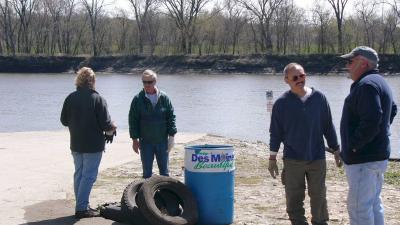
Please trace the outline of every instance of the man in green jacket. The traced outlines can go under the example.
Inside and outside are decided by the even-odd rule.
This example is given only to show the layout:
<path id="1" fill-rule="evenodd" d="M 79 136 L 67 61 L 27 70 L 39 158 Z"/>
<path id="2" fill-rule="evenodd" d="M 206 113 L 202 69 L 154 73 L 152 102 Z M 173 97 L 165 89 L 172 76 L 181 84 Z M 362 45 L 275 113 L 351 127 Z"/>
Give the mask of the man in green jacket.
<path id="1" fill-rule="evenodd" d="M 168 164 L 169 160 L 169 153 L 174 144 L 174 136 L 177 132 L 173 107 L 170 100 L 167 95 L 156 87 L 157 78 L 157 74 L 151 70 L 145 70 L 142 75 L 142 80 L 144 88 L 133 98 L 129 113 L 129 126 L 130 136 L 133 142 L 132 147 L 135 152 L 139 154 L 139 150 L 142 163 L 143 173 L 143 178 L 148 178 L 152 176 L 152 167 L 155 155 L 158 164 L 160 175 L 169 176 Z"/>

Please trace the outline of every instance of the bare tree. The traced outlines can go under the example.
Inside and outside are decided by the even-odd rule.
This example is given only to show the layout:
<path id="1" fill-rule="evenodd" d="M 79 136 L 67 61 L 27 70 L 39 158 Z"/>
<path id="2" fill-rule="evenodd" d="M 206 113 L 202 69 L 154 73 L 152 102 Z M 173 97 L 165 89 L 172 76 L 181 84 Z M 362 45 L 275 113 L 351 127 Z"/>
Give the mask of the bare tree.
<path id="1" fill-rule="evenodd" d="M 192 54 L 192 44 L 193 36 L 195 32 L 196 28 L 196 22 L 199 14 L 203 8 L 210 0 L 163 0 L 163 2 L 166 7 L 168 11 L 168 15 L 174 20 L 177 27 L 180 32 L 181 44 L 181 52 L 185 54 Z"/>
<path id="2" fill-rule="evenodd" d="M 31 47 L 29 37 L 30 39 L 29 33 L 30 35 L 29 28 L 31 22 L 32 14 L 37 3 L 37 0 L 12 0 L 11 2 L 17 15 L 18 15 L 20 24 L 19 23 L 18 38 L 18 50 L 21 52 L 26 53 L 30 53 Z"/>
<path id="3" fill-rule="evenodd" d="M 51 47 L 49 45 L 51 37 L 50 36 L 52 32 L 51 29 L 52 28 L 51 19 L 48 8 L 44 6 L 44 1 L 37 1 L 35 11 L 33 16 L 33 21 L 31 25 L 30 24 L 31 29 L 30 30 L 32 43 L 33 47 L 32 51 L 36 54 L 48 54 Z"/>
<path id="4" fill-rule="evenodd" d="M 277 43 L 277 52 L 282 52 L 283 50 L 283 54 L 286 54 L 288 50 L 288 42 L 290 27 L 293 23 L 293 22 L 297 17 L 295 16 L 297 8 L 296 7 L 293 2 L 293 0 L 284 0 L 280 6 L 275 10 L 276 14 L 276 23 L 275 21 L 277 33 L 276 31 L 277 39 L 276 37 Z"/>
<path id="5" fill-rule="evenodd" d="M 125 53 L 125 52 L 127 49 L 128 28 L 129 24 L 129 20 L 127 15 L 127 11 L 123 9 L 119 9 L 116 15 L 115 14 L 115 19 L 117 20 L 115 25 L 119 28 L 117 31 L 118 32 L 114 35 L 118 38 L 116 38 L 117 50 L 120 53 Z"/>
<path id="6" fill-rule="evenodd" d="M 343 53 L 343 26 L 344 16 L 343 18 L 345 8 L 349 0 L 327 0 L 328 2 L 332 7 L 334 11 L 336 17 L 338 33 L 338 51 L 339 53 Z"/>
<path id="7" fill-rule="evenodd" d="M 144 42 L 144 38 L 146 31 L 146 29 L 153 29 L 147 26 L 151 25 L 149 15 L 152 11 L 156 11 L 157 1 L 158 0 L 129 0 L 134 11 L 136 25 L 137 25 L 138 32 L 137 33 L 138 37 L 139 53 L 143 53 Z"/>
<path id="8" fill-rule="evenodd" d="M 60 44 L 61 21 L 62 23 L 63 12 L 65 5 L 69 5 L 67 4 L 69 3 L 64 0 L 42 0 L 44 5 L 48 10 L 50 16 L 52 27 L 51 26 L 50 41 L 50 48 L 49 50 L 51 55 L 55 55 L 56 47 L 60 47 L 59 42 Z"/>
<path id="9" fill-rule="evenodd" d="M 76 1 L 74 0 L 63 0 L 62 9 L 62 14 L 59 37 L 58 40 L 59 50 L 60 48 L 61 53 L 67 54 L 71 54 L 72 52 L 73 27 L 72 22 L 72 17 L 74 13 L 76 5 Z"/>
<path id="10" fill-rule="evenodd" d="M 329 24 L 331 19 L 331 15 L 330 12 L 317 2 L 315 6 L 312 10 L 314 23 L 317 27 L 318 31 L 317 40 L 318 49 L 318 53 L 325 53 L 327 49 L 327 43 Z"/>
<path id="11" fill-rule="evenodd" d="M 11 55 L 15 55 L 16 52 L 14 35 L 15 27 L 13 24 L 12 15 L 12 10 L 10 0 L 3 0 L 5 1 L 0 1 L 0 9 L 2 21 L 1 19 L 1 25 L 3 29 L 5 42 L 6 46 L 7 52 L 13 54 Z"/>
<path id="12" fill-rule="evenodd" d="M 240 3 L 257 19 L 262 39 L 261 40 L 261 45 L 262 51 L 267 51 L 268 53 L 272 53 L 273 47 L 272 40 L 271 23 L 275 10 L 282 4 L 283 0 L 260 0 L 252 1 L 242 0 L 238 0 L 239 4 Z"/>
<path id="13" fill-rule="evenodd" d="M 97 47 L 98 43 L 97 44 L 98 26 L 98 21 L 104 10 L 105 3 L 104 0 L 80 0 L 86 10 L 87 11 L 90 22 L 91 32 L 92 42 L 92 46 L 93 56 L 98 56 L 98 51 Z"/>
<path id="14" fill-rule="evenodd" d="M 364 0 L 356 2 L 355 7 L 357 13 L 359 17 L 363 24 L 364 33 L 364 43 L 369 46 L 374 47 L 375 34 L 374 29 L 375 26 L 374 21 L 375 23 L 377 17 L 376 13 L 378 4 L 376 1 L 368 2 Z"/>
<path id="15" fill-rule="evenodd" d="M 233 55 L 235 54 L 237 45 L 239 40 L 239 36 L 242 30 L 244 25 L 247 23 L 247 19 L 245 15 L 244 14 L 243 9 L 236 4 L 235 0 L 225 0 L 224 5 L 224 7 L 227 13 L 227 18 L 224 26 L 225 30 L 226 36 L 231 36 L 232 53 Z"/>

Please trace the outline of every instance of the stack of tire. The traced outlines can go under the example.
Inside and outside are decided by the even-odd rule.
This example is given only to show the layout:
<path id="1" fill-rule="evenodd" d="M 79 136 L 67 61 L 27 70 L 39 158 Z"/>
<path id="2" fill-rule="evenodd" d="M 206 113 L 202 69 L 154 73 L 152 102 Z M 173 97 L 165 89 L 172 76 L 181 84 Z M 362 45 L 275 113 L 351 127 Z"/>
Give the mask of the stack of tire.
<path id="1" fill-rule="evenodd" d="M 124 191 L 120 203 L 108 203 L 100 207 L 100 215 L 104 217 L 118 222 L 136 225 L 193 225 L 197 223 L 198 218 L 198 214 L 196 201 L 191 192 L 184 184 L 179 181 L 169 177 L 153 175 L 150 179 L 134 181 L 127 186 Z"/>

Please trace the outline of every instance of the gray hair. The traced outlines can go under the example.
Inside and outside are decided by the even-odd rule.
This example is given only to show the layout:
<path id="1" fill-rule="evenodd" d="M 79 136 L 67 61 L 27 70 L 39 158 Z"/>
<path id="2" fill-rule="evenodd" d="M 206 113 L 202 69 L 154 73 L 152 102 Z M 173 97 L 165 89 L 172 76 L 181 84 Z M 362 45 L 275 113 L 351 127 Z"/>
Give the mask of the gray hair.
<path id="1" fill-rule="evenodd" d="M 302 68 L 305 69 L 302 67 L 303 66 L 297 63 L 293 62 L 288 64 L 287 64 L 284 69 L 283 72 L 283 73 L 286 77 L 288 72 L 291 68 L 297 67 L 297 66 Z"/>
<path id="2" fill-rule="evenodd" d="M 368 69 L 370 70 L 374 69 L 378 69 L 379 65 L 378 62 L 371 60 L 363 56 L 359 56 L 362 58 L 366 61 L 367 61 L 368 65 Z"/>
<path id="3" fill-rule="evenodd" d="M 153 71 L 148 69 L 144 71 L 142 75 L 142 79 L 144 77 L 149 77 L 153 79 L 153 80 L 157 80 L 157 74 Z"/>
<path id="4" fill-rule="evenodd" d="M 95 74 L 93 70 L 91 68 L 87 67 L 82 67 L 79 71 L 78 69 L 77 75 L 75 79 L 75 85 L 82 88 L 85 87 L 92 89 L 94 89 L 95 83 Z"/>

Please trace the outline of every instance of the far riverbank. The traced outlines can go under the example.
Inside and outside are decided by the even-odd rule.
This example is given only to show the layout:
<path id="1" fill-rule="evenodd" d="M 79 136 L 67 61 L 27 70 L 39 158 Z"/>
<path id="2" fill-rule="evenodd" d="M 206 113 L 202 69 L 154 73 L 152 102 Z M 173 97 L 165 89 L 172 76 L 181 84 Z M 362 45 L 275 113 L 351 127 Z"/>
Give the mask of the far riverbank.
<path id="1" fill-rule="evenodd" d="M 259 73 L 271 74 L 280 73 L 283 69 L 285 65 L 291 62 L 297 62 L 303 65 L 308 73 L 326 74 L 329 73 L 339 73 L 344 72 L 344 64 L 338 57 L 338 55 L 326 54 L 322 55 L 318 54 L 306 55 L 259 55 L 234 56 L 229 55 L 189 56 L 185 55 L 163 56 L 142 56 L 138 55 L 126 56 L 109 56 L 93 57 L 71 56 L 0 56 L 0 73 L 57 73 L 72 72 L 83 66 L 88 66 L 93 68 L 97 72 L 136 73 L 145 69 L 150 68 L 160 73 L 169 74 L 197 73 L 202 74 L 238 73 L 251 74 L 261 74 Z M 395 74 L 400 73 L 400 55 L 380 55 L 380 71 L 386 74 Z"/>

